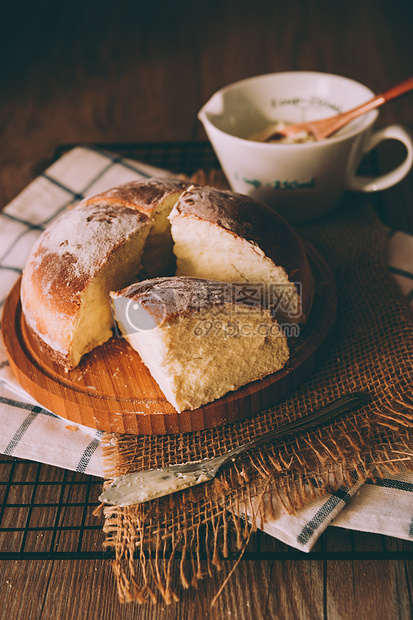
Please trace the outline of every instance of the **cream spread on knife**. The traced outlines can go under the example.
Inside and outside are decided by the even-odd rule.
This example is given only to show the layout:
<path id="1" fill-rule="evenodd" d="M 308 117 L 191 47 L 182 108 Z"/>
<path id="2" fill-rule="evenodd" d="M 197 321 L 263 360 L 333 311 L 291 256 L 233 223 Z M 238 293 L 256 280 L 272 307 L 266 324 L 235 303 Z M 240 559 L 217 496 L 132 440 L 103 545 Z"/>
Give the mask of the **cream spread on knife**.
<path id="1" fill-rule="evenodd" d="M 192 471 L 187 472 L 175 471 L 171 467 L 167 469 L 160 469 L 133 473 L 116 479 L 107 490 L 103 492 L 99 498 L 102 502 L 122 507 L 134 504 L 143 503 L 202 483 L 212 479 L 206 472 L 200 471 Z"/>

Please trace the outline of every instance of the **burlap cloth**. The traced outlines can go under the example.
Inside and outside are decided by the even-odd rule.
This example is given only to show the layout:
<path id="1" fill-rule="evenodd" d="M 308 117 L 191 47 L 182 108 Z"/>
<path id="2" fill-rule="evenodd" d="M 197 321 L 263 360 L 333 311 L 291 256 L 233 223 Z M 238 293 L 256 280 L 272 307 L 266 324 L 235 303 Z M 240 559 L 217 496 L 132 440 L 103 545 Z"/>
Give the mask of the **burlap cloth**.
<path id="1" fill-rule="evenodd" d="M 180 562 L 180 581 L 184 587 L 195 586 L 198 579 L 219 567 L 223 558 L 234 552 L 242 552 L 248 542 L 250 534 L 264 517 L 261 498 L 266 490 L 289 511 L 297 510 L 317 495 L 336 488 L 344 481 L 349 482 L 413 469 L 411 434 L 413 415 L 413 316 L 387 270 L 385 257 L 387 229 L 381 224 L 372 207 L 353 204 L 338 211 L 323 221 L 300 227 L 298 232 L 316 247 L 333 269 L 338 289 L 338 314 L 333 340 L 319 367 L 305 384 L 284 401 L 250 419 L 220 428 L 181 435 L 147 436 L 107 435 L 107 460 L 111 478 L 131 471 L 209 457 L 221 454 L 290 419 L 300 417 L 336 398 L 355 390 L 368 390 L 373 396 L 372 403 L 319 430 L 302 434 L 281 443 L 263 446 L 225 466 L 214 481 L 172 496 L 129 508 L 105 508 L 106 545 L 116 550 L 114 565 L 120 599 L 126 601 L 156 600 L 160 593 L 166 603 L 176 599 L 180 583 L 173 583 L 173 562 Z M 248 511 L 252 514 L 252 522 L 240 521 L 236 515 Z"/>

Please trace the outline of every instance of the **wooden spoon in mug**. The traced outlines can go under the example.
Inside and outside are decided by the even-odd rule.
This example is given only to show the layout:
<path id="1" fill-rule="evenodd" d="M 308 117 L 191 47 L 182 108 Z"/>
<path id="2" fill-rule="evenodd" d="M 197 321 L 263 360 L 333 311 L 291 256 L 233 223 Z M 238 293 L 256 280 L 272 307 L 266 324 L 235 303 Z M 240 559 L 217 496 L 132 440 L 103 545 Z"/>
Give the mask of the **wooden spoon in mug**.
<path id="1" fill-rule="evenodd" d="M 372 110 L 413 90 L 413 76 L 392 87 L 363 104 L 355 108 L 332 117 L 320 120 L 288 125 L 281 128 L 276 124 L 271 125 L 264 130 L 256 134 L 253 138 L 254 141 L 268 142 L 271 140 L 281 140 L 287 138 L 292 139 L 300 134 L 310 136 L 313 140 L 318 141 L 330 136 L 352 120 Z"/>

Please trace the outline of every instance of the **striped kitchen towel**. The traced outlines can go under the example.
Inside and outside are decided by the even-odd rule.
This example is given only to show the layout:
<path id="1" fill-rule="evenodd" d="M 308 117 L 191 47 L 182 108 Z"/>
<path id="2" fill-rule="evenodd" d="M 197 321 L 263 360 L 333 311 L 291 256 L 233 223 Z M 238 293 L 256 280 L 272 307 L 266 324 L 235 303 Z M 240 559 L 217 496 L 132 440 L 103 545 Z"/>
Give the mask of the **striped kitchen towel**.
<path id="1" fill-rule="evenodd" d="M 305 507 L 294 514 L 288 514 L 281 505 L 272 503 L 273 517 L 261 525 L 261 529 L 268 534 L 289 545 L 302 551 L 309 552 L 325 529 L 329 526 L 391 536 L 413 542 L 413 473 L 404 473 L 364 483 L 359 482 L 350 488 L 344 484 L 333 493 L 314 500 Z M 267 496 L 263 501 L 268 503 L 271 499 Z"/>
<path id="2" fill-rule="evenodd" d="M 61 157 L 10 203 L 0 215 L 0 320 L 5 299 L 21 273 L 35 239 L 65 208 L 78 202 L 86 195 L 91 195 L 128 181 L 154 176 L 168 176 L 168 172 L 143 163 L 139 163 L 88 147 L 76 147 Z M 329 525 L 379 533 L 413 540 L 413 474 L 407 474 L 349 487 L 343 486 L 333 493 L 315 501 L 293 515 L 289 515 L 279 506 L 273 519 L 262 527 L 266 532 L 298 549 L 309 551 L 325 528 Z M 103 432 L 68 422 L 38 404 L 20 387 L 9 366 L 3 343 L 0 338 L 0 453 L 89 474 L 104 478 L 104 460 L 101 440 Z M 404 294 L 413 302 L 413 238 L 395 231 L 389 238 L 389 265 Z"/>

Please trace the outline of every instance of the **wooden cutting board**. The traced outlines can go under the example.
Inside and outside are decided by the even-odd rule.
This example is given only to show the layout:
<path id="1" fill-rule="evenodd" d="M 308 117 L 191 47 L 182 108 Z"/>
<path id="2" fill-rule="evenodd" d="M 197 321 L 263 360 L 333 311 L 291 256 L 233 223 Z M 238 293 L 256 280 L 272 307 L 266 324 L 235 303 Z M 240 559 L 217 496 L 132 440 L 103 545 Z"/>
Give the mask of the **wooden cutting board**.
<path id="1" fill-rule="evenodd" d="M 243 419 L 273 405 L 302 384 L 319 364 L 335 320 L 337 301 L 337 295 L 334 277 L 321 255 L 308 244 L 307 251 L 315 281 L 315 296 L 309 320 L 298 338 L 290 338 L 291 358 L 284 369 L 259 381 L 254 382 L 196 410 L 178 413 L 166 399 L 139 356 L 124 339 L 115 337 L 86 356 L 78 367 L 69 372 L 65 371 L 40 352 L 30 335 L 23 317 L 20 301 L 20 280 L 16 283 L 5 304 L 2 325 L 3 336 L 11 367 L 21 386 L 44 407 L 73 422 L 110 432 L 136 434 L 173 434 L 206 429 Z"/>

